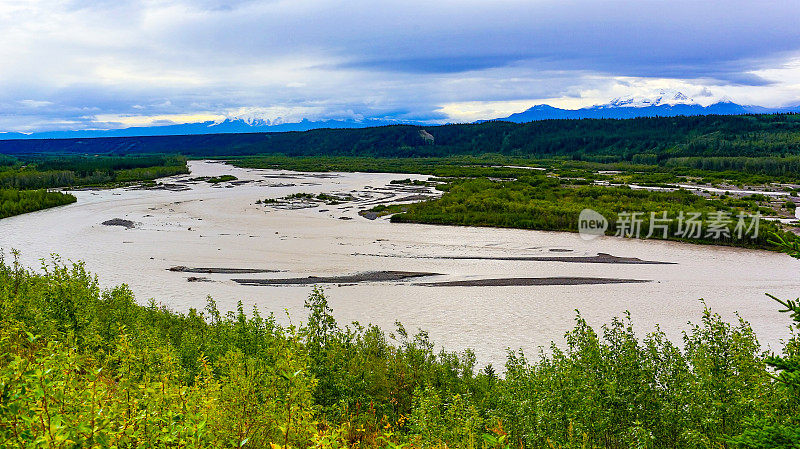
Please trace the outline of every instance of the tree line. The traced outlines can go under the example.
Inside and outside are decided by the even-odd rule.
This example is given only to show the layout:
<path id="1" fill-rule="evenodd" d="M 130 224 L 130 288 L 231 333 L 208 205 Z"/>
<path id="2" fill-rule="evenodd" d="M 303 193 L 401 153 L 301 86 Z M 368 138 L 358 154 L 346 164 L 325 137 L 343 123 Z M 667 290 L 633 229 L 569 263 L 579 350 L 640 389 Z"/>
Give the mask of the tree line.
<path id="1" fill-rule="evenodd" d="M 188 172 L 185 158 L 172 155 L 138 156 L 120 156 L 35 155 L 17 156 L 1 155 L 0 160 L 0 219 L 11 216 L 74 202 L 74 195 L 49 190 L 59 188 L 69 188 L 81 186 L 110 186 L 131 182 L 149 181 L 154 179 Z"/>
<path id="2" fill-rule="evenodd" d="M 399 125 L 356 129 L 318 129 L 302 132 L 258 133 L 76 139 L 52 139 L 0 141 L 0 153 L 13 154 L 39 153 L 138 154 L 180 154 L 196 156 L 225 156 L 261 154 L 392 157 L 438 157 L 492 153 L 528 157 L 560 157 L 598 162 L 632 161 L 638 155 L 647 155 L 648 163 L 660 163 L 670 158 L 685 157 L 751 157 L 800 155 L 800 116 L 793 114 L 773 114 L 769 115 L 658 117 L 623 119 L 546 120 L 520 124 L 500 121 L 434 126 Z"/>
<path id="3" fill-rule="evenodd" d="M 0 188 L 0 219 L 29 212 L 72 203 L 77 199 L 72 195 L 62 193 L 43 190 L 27 190 L 5 189 Z"/>
<path id="4" fill-rule="evenodd" d="M 528 175 L 511 180 L 494 180 L 486 178 L 462 178 L 450 179 L 436 187 L 444 192 L 440 198 L 417 203 L 380 206 L 378 212 L 393 213 L 390 221 L 453 225 L 505 227 L 555 231 L 578 232 L 580 212 L 585 209 L 595 210 L 608 220 L 607 235 L 641 238 L 664 238 L 689 242 L 773 249 L 775 245 L 771 241 L 776 233 L 782 235 L 786 232 L 773 222 L 759 218 L 757 233 L 752 217 L 758 214 L 769 214 L 774 211 L 763 206 L 770 200 L 765 196 L 705 198 L 687 190 L 655 191 L 627 187 L 599 186 L 541 175 Z M 690 216 L 694 216 L 697 228 L 687 232 Z M 715 226 L 725 226 L 717 233 L 708 233 Z"/>

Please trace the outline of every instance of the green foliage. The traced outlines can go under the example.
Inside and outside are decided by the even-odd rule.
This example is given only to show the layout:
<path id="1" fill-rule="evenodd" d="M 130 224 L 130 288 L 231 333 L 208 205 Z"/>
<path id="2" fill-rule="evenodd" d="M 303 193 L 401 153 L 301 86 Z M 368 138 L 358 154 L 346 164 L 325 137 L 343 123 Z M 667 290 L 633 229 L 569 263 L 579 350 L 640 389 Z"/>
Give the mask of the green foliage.
<path id="1" fill-rule="evenodd" d="M 497 121 L 472 124 L 456 124 L 437 126 L 420 126 L 402 125 L 355 129 L 316 129 L 304 132 L 260 133 L 84 139 L 0 141 L 0 152 L 12 154 L 48 152 L 110 154 L 141 152 L 147 153 L 182 154 L 202 157 L 247 155 L 400 157 L 412 158 L 460 155 L 480 155 L 490 152 L 510 156 L 545 158 L 559 158 L 600 163 L 631 162 L 639 164 L 664 164 L 668 159 L 685 158 L 725 158 L 729 157 L 760 158 L 766 156 L 777 158 L 800 156 L 800 116 L 793 114 L 766 115 L 659 117 L 626 119 L 545 120 L 521 124 Z M 796 172 L 797 161 L 774 161 L 750 167 L 746 162 L 741 170 L 762 173 Z M 693 166 L 696 160 L 677 159 L 673 164 Z M 727 163 L 721 161 L 711 163 L 709 169 L 723 168 Z"/>
<path id="2" fill-rule="evenodd" d="M 172 156 L 124 157 L 44 156 L 40 155 L 17 158 L 0 155 L 0 214 L 2 218 L 75 202 L 76 198 L 72 195 L 44 190 L 59 187 L 72 187 L 86 185 L 110 185 L 149 180 L 188 172 L 185 158 Z"/>
<path id="3" fill-rule="evenodd" d="M 266 155 L 228 158 L 233 165 L 251 168 L 269 168 L 319 172 L 335 171 L 354 172 L 413 173 L 432 175 L 440 177 L 475 177 L 514 178 L 531 175 L 533 169 L 542 170 L 578 184 L 599 180 L 621 183 L 631 183 L 648 186 L 661 186 L 692 181 L 716 184 L 753 185 L 767 185 L 777 181 L 798 182 L 800 170 L 788 169 L 778 171 L 750 169 L 761 164 L 787 163 L 792 162 L 792 158 L 757 157 L 715 158 L 695 158 L 700 161 L 734 160 L 740 162 L 736 164 L 708 164 L 697 166 L 689 163 L 684 164 L 670 159 L 659 165 L 648 165 L 634 161 L 622 161 L 602 163 L 588 161 L 565 159 L 561 156 L 546 158 L 531 156 L 511 156 L 492 153 L 484 153 L 475 156 L 421 157 L 414 158 L 392 157 L 380 158 L 355 156 L 351 157 Z M 415 181 L 413 185 L 421 185 L 422 181 Z M 621 173 L 615 174 L 602 173 L 610 171 Z M 390 183 L 408 183 L 403 180 Z"/>
<path id="4" fill-rule="evenodd" d="M 800 328 L 800 300 L 782 300 L 768 294 L 784 308 L 780 312 L 789 313 L 793 322 L 793 335 L 784 348 L 783 355 L 773 355 L 766 359 L 767 364 L 779 373 L 775 378 L 778 386 L 785 396 L 785 405 L 790 413 L 763 416 L 755 415 L 741 435 L 731 440 L 740 447 L 764 449 L 769 448 L 800 448 L 800 382 L 800 337 L 797 333 Z M 789 238 L 781 236 L 776 236 L 776 243 L 780 249 L 795 258 L 800 258 L 800 238 L 795 237 Z"/>
<path id="5" fill-rule="evenodd" d="M 425 186 L 429 184 L 425 181 L 421 180 L 412 180 L 409 178 L 405 178 L 407 179 L 397 180 L 391 180 L 390 183 L 391 184 L 413 185 L 414 186 Z"/>
<path id="6" fill-rule="evenodd" d="M 531 164 L 546 163 L 555 164 L 557 161 L 524 160 L 493 154 L 485 154 L 478 156 L 429 157 L 423 158 L 388 157 L 383 158 L 350 156 L 345 157 L 309 156 L 292 157 L 280 155 L 266 155 L 238 158 L 230 158 L 229 162 L 236 166 L 250 168 L 276 168 L 299 171 L 318 172 L 341 171 L 350 172 L 397 173 L 414 173 L 427 174 L 442 177 L 465 177 L 478 176 L 511 177 L 530 173 L 529 169 L 500 166 L 508 163 Z M 421 185 L 419 181 L 392 181 L 392 183 L 409 183 L 413 185 Z"/>
<path id="7" fill-rule="evenodd" d="M 510 354 L 507 370 L 504 400 L 498 407 L 512 435 L 517 435 L 530 447 L 544 447 L 549 441 L 568 445 L 576 439 L 591 447 L 717 447 L 725 442 L 726 436 L 741 429 L 742 422 L 754 413 L 773 413 L 777 402 L 755 338 L 746 322 L 735 327 L 723 322 L 720 317 L 706 311 L 701 324 L 685 334 L 683 351 L 674 346 L 661 331 L 650 333 L 641 343 L 634 335 L 630 321 L 615 320 L 598 335 L 579 316 L 577 327 L 567 335 L 567 350 L 551 347 L 552 357 L 541 354 L 538 363 L 532 364 L 521 354 Z"/>
<path id="8" fill-rule="evenodd" d="M 17 446 L 72 447 L 76 446 L 119 447 L 178 445 L 186 447 L 263 447 L 274 441 L 285 447 L 306 445 L 315 429 L 312 419 L 315 408 L 310 398 L 315 382 L 307 373 L 305 352 L 294 329 L 277 328 L 272 319 L 245 318 L 242 311 L 222 318 L 211 303 L 208 323 L 194 311 L 180 316 L 152 304 L 147 307 L 137 306 L 125 285 L 102 293 L 95 279 L 80 265 L 66 266 L 57 261 L 43 267 L 45 275 L 35 275 L 19 267 L 2 264 L 0 286 L 2 313 L 0 369 L 0 442 Z"/>
<path id="9" fill-rule="evenodd" d="M 42 266 L 41 275 L 0 259 L 0 446 L 17 447 L 315 447 L 319 448 L 374 447 L 552 448 L 723 447 L 731 441 L 756 441 L 755 431 L 775 430 L 765 441 L 792 441 L 791 427 L 776 425 L 797 421 L 796 377 L 788 374 L 797 363 L 764 356 L 748 323 L 729 324 L 709 311 L 685 333 L 681 349 L 658 330 L 640 339 L 634 333 L 629 317 L 614 320 L 598 334 L 578 315 L 575 328 L 566 335 L 567 346 L 540 353 L 535 363 L 519 352 L 510 352 L 503 377 L 489 366 L 476 371 L 474 354 L 437 351 L 425 332 L 410 335 L 400 323 L 391 335 L 374 326 L 338 325 L 322 289 L 315 288 L 306 302 L 309 317 L 301 327 L 278 325 L 274 318 L 238 310 L 222 314 L 210 299 L 206 311 L 177 314 L 154 303 L 138 305 L 126 285 L 104 291 L 82 264 L 65 265 L 58 258 Z M 766 363 L 783 369 L 775 381 Z M 755 417 L 766 425 L 753 427 Z"/>
<path id="10" fill-rule="evenodd" d="M 206 178 L 205 181 L 212 184 L 217 184 L 223 182 L 225 182 L 234 181 L 238 179 L 236 176 L 230 175 L 222 175 L 220 176 Z"/>
<path id="11" fill-rule="evenodd" d="M 20 161 L 15 157 L 8 155 L 4 154 L 0 154 L 0 167 L 4 167 L 15 166 L 20 164 Z"/>
<path id="12" fill-rule="evenodd" d="M 754 239 L 742 232 L 742 238 L 734 231 L 738 221 L 736 217 L 744 209 L 749 214 L 759 210 L 755 203 L 730 199 L 707 199 L 686 190 L 668 191 L 654 191 L 624 187 L 565 185 L 559 179 L 542 175 L 528 176 L 509 181 L 492 180 L 484 178 L 451 180 L 439 189 L 446 191 L 441 198 L 418 203 L 389 207 L 388 212 L 395 212 L 392 222 L 404 222 L 505 227 L 560 231 L 578 231 L 579 213 L 586 208 L 596 210 L 610 221 L 607 234 L 612 235 L 621 231 L 622 222 L 616 218 L 623 212 L 641 212 L 641 238 L 649 233 L 652 212 L 658 220 L 666 211 L 668 221 L 653 223 L 668 225 L 668 238 L 677 240 L 680 213 L 699 212 L 703 214 L 701 239 L 683 239 L 692 242 L 767 248 L 773 247 L 768 236 L 772 232 L 779 232 L 775 223 L 760 220 L 758 236 Z M 715 239 L 705 237 L 710 215 L 717 210 L 729 214 L 731 221 L 727 226 L 728 235 Z M 663 233 L 656 232 L 649 238 L 663 238 Z"/>
<path id="13" fill-rule="evenodd" d="M 18 164 L 6 167 L 0 166 L 0 188 L 33 189 L 95 185 L 104 185 L 149 180 L 188 172 L 185 158 L 173 156 L 102 156 L 102 157 L 34 155 L 23 157 Z"/>
<path id="14" fill-rule="evenodd" d="M 355 200 L 353 196 L 349 194 L 331 194 L 321 193 L 317 194 L 298 192 L 279 199 L 271 199 L 269 198 L 257 201 L 256 204 L 279 204 L 299 202 L 306 203 L 323 203 L 327 205 L 336 205 Z"/>
<path id="15" fill-rule="evenodd" d="M 0 219 L 12 216 L 48 208 L 72 203 L 76 201 L 75 196 L 59 192 L 52 192 L 44 190 L 30 190 L 0 189 Z"/>

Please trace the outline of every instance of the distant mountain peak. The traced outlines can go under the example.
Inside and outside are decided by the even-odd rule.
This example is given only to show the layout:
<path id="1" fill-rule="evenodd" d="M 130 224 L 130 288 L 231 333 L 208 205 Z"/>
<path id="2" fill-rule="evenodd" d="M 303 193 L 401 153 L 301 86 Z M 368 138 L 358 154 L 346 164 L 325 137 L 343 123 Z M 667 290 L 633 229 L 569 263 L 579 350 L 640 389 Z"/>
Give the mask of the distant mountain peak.
<path id="1" fill-rule="evenodd" d="M 550 105 L 546 104 L 538 104 L 529 109 L 532 110 L 543 110 L 556 109 L 556 108 Z"/>
<path id="2" fill-rule="evenodd" d="M 643 107 L 660 106 L 664 105 L 673 106 L 678 104 L 691 105 L 696 104 L 694 100 L 690 98 L 681 92 L 669 89 L 658 91 L 658 94 L 651 97 L 628 96 L 624 97 L 619 97 L 612 100 L 607 104 L 594 106 L 600 108 L 633 107 L 641 108 Z"/>
<path id="3" fill-rule="evenodd" d="M 385 118 L 340 119 L 310 120 L 306 117 L 298 121 L 288 121 L 281 117 L 271 119 L 263 118 L 255 114 L 245 114 L 236 116 L 229 116 L 219 120 L 192 123 L 125 128 L 121 129 L 101 130 L 47 131 L 28 134 L 0 132 L 0 140 L 19 139 L 50 138 L 118 137 L 176 135 L 270 132 L 303 131 L 319 128 L 360 128 L 374 126 L 394 125 L 409 122 Z"/>
<path id="4" fill-rule="evenodd" d="M 212 121 L 154 126 L 135 127 L 120 129 L 94 130 L 50 131 L 28 133 L 0 132 L 0 140 L 105 137 L 147 136 L 269 132 L 303 131 L 320 128 L 357 128 L 403 124 L 422 125 L 434 124 L 429 120 L 402 119 L 389 117 L 362 117 L 357 115 L 351 118 L 303 119 L 280 117 L 266 118 L 257 111 L 244 111 L 240 114 L 231 115 Z M 636 96 L 619 97 L 608 103 L 579 109 L 563 109 L 546 104 L 538 104 L 524 111 L 505 117 L 478 121 L 500 120 L 521 123 L 543 120 L 566 119 L 626 119 L 642 117 L 660 117 L 673 116 L 796 113 L 800 113 L 800 103 L 779 107 L 744 106 L 733 102 L 730 98 L 724 97 L 718 102 L 704 107 L 680 91 L 663 89 L 648 97 Z"/>
<path id="5" fill-rule="evenodd" d="M 520 123 L 542 120 L 559 119 L 624 119 L 642 117 L 688 116 L 699 115 L 724 115 L 747 114 L 782 113 L 800 112 L 800 105 L 773 108 L 754 106 L 746 106 L 738 104 L 725 97 L 716 103 L 704 106 L 679 91 L 665 89 L 650 97 L 643 97 L 631 96 L 617 98 L 608 103 L 579 109 L 562 109 L 543 104 L 536 105 L 523 112 L 513 114 L 507 117 L 495 119 Z"/>
<path id="6" fill-rule="evenodd" d="M 241 116 L 228 116 L 223 120 L 214 122 L 211 126 L 216 126 L 228 124 L 238 124 L 256 127 L 278 125 L 284 122 L 280 117 L 273 120 L 263 118 L 253 115 L 243 115 Z"/>

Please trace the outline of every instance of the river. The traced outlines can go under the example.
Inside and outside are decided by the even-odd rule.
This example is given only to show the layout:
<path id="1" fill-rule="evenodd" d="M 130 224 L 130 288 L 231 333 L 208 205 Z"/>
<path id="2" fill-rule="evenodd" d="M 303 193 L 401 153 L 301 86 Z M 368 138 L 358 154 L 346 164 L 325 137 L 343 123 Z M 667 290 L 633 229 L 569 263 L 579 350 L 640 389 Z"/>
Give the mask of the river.
<path id="1" fill-rule="evenodd" d="M 294 279 L 312 276 L 328 277 L 379 271 L 425 272 L 439 275 L 393 281 L 328 283 L 324 287 L 339 324 L 354 322 L 377 324 L 391 333 L 397 320 L 409 330 L 425 329 L 437 346 L 451 350 L 474 349 L 480 363 L 504 364 L 507 349 L 523 348 L 529 355 L 552 342 L 563 343 L 563 333 L 572 327 L 578 309 L 590 324 L 597 327 L 628 310 L 641 337 L 657 324 L 677 343 L 690 322 L 699 322 L 705 304 L 728 320 L 735 320 L 737 313 L 751 324 L 763 345 L 779 350 L 781 339 L 788 338 L 788 319 L 764 293 L 795 299 L 800 291 L 800 261 L 771 252 L 658 241 L 606 237 L 586 242 L 570 233 L 389 223 L 385 216 L 371 221 L 357 214 L 358 208 L 420 194 L 389 183 L 393 180 L 427 178 L 416 175 L 349 173 L 316 174 L 238 168 L 212 161 L 191 161 L 191 175 L 160 179 L 172 188 L 159 190 L 125 189 L 73 192 L 79 199 L 73 204 L 0 220 L 0 248 L 21 250 L 23 264 L 36 267 L 53 252 L 68 260 L 83 260 L 105 288 L 126 282 L 141 303 L 154 300 L 178 311 L 204 307 L 210 294 L 222 310 L 233 310 L 240 299 L 248 312 L 256 305 L 262 314 L 274 313 L 279 321 L 299 323 L 305 318 L 303 304 L 312 287 L 306 284 L 272 285 L 245 285 L 233 279 Z M 648 282 L 576 285 L 439 286 L 425 283 L 521 277 L 608 278 Z M 293 209 L 255 203 L 260 200 L 299 193 L 353 194 L 358 202 Z M 617 264 L 559 260 L 570 257 L 595 257 L 598 253 L 670 263 L 666 264 Z M 276 270 L 268 273 L 236 274 L 169 271 L 175 266 Z M 188 178 L 231 174 L 244 182 L 212 184 Z M 101 224 L 113 218 L 133 221 L 134 228 Z"/>

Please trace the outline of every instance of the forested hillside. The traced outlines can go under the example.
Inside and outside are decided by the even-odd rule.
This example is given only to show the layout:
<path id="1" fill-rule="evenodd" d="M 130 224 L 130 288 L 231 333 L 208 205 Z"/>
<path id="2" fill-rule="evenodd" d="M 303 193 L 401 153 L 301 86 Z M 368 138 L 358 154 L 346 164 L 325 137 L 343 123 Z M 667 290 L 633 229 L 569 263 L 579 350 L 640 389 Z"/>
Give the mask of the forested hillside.
<path id="1" fill-rule="evenodd" d="M 357 129 L 319 129 L 301 132 L 79 139 L 61 139 L 0 141 L 0 153 L 14 154 L 35 153 L 81 153 L 96 154 L 177 153 L 195 156 L 272 154 L 395 157 L 441 156 L 492 153 L 530 157 L 558 157 L 605 162 L 624 161 L 662 163 L 669 159 L 683 157 L 748 157 L 800 155 L 800 115 L 790 114 L 771 115 L 705 116 L 620 119 L 549 120 L 520 124 L 506 122 L 492 122 L 424 127 L 402 125 Z"/>

